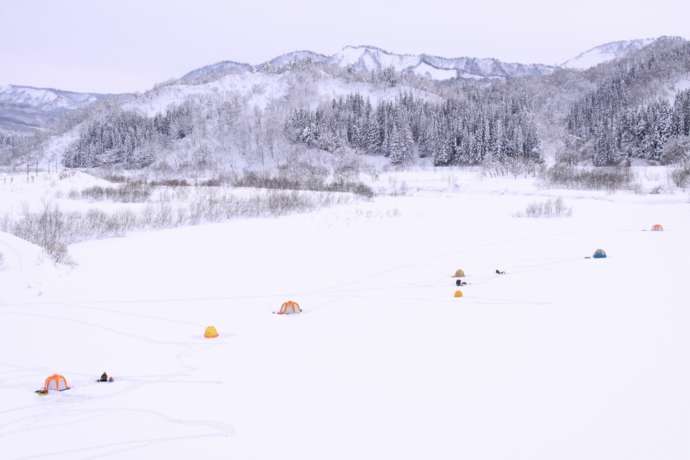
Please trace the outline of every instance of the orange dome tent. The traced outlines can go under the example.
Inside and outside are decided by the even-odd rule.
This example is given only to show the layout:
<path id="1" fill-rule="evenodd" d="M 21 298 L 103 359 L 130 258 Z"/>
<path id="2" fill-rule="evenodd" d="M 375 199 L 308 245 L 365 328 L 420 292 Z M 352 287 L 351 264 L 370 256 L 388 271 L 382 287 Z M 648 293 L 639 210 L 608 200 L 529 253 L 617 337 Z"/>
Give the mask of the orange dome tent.
<path id="1" fill-rule="evenodd" d="M 651 229 L 653 231 L 663 231 L 664 229 L 664 227 L 660 224 L 654 224 Z"/>
<path id="2" fill-rule="evenodd" d="M 456 290 L 454 294 L 455 299 L 456 298 L 460 298 L 464 296 L 463 292 L 460 290 Z"/>
<path id="3" fill-rule="evenodd" d="M 215 326 L 209 326 L 205 329 L 204 336 L 206 338 L 215 338 L 219 337 L 219 334 Z"/>
<path id="4" fill-rule="evenodd" d="M 62 391 L 70 389 L 70 387 L 67 382 L 64 376 L 58 374 L 54 374 L 46 378 L 42 389 L 37 392 L 45 394 L 51 390 L 58 391 Z"/>
<path id="5" fill-rule="evenodd" d="M 298 303 L 293 301 L 287 301 L 282 304 L 280 310 L 276 313 L 279 314 L 290 314 L 301 313 L 302 311 Z"/>

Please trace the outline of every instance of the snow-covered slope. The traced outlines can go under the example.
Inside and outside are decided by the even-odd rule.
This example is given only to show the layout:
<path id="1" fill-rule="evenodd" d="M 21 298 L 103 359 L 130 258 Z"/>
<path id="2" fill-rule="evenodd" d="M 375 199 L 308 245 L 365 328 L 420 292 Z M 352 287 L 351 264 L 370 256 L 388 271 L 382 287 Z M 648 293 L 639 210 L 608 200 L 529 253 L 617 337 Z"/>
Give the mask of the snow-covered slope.
<path id="1" fill-rule="evenodd" d="M 231 72 L 216 79 L 210 79 L 204 82 L 194 79 L 194 83 L 189 83 L 190 79 L 186 76 L 182 79 L 135 96 L 123 105 L 123 109 L 136 111 L 148 116 L 152 116 L 165 110 L 170 107 L 179 105 L 189 98 L 196 96 L 208 96 L 220 101 L 232 97 L 239 97 L 251 104 L 263 108 L 269 100 L 282 97 L 287 90 L 285 80 L 281 75 L 257 72 L 252 71 Z M 197 73 L 196 77 L 201 78 L 202 73 Z M 192 75 L 195 71 L 186 75 Z"/>
<path id="2" fill-rule="evenodd" d="M 190 84 L 180 81 L 159 87 L 130 99 L 122 107 L 126 110 L 132 110 L 148 116 L 163 112 L 170 107 L 179 105 L 191 97 L 211 97 L 218 101 L 240 98 L 250 107 L 265 108 L 269 103 L 278 101 L 290 94 L 297 78 L 291 73 L 272 73 L 255 71 L 253 72 L 233 73 L 202 84 Z M 375 104 L 380 100 L 393 100 L 402 93 L 411 93 L 418 97 L 428 100 L 440 100 L 436 95 L 403 85 L 393 88 L 362 82 L 349 82 L 324 74 L 319 74 L 309 83 L 302 83 L 309 93 L 302 95 L 306 104 L 315 108 L 319 103 L 329 101 L 333 98 L 355 93 L 359 93 L 368 98 Z"/>
<path id="3" fill-rule="evenodd" d="M 506 78 L 533 75 L 544 75 L 553 72 L 554 67 L 538 64 L 505 63 L 496 59 L 490 58 L 484 59 L 464 57 L 456 58 L 445 58 L 423 54 L 417 55 L 394 54 L 378 48 L 369 46 L 348 46 L 332 57 L 331 61 L 341 66 L 349 66 L 358 70 L 373 71 L 391 67 L 400 72 L 410 71 L 422 75 L 428 74 L 434 79 L 445 79 L 456 76 L 467 78 Z"/>
<path id="4" fill-rule="evenodd" d="M 60 115 L 68 111 L 78 109 L 88 105 L 104 97 L 100 94 L 71 92 L 47 88 L 38 88 L 26 86 L 8 85 L 0 85 L 0 130 L 13 131 L 25 131 L 43 127 Z"/>
<path id="5" fill-rule="evenodd" d="M 422 63 L 412 68 L 412 72 L 417 75 L 428 78 L 436 80 L 445 80 L 454 78 L 458 75 L 456 70 L 452 69 L 444 69 L 435 67 L 423 61 Z"/>
<path id="6" fill-rule="evenodd" d="M 274 58 L 258 66 L 258 69 L 262 70 L 277 69 L 288 67 L 295 64 L 304 62 L 319 63 L 324 63 L 328 62 L 330 58 L 325 55 L 306 50 L 302 50 L 300 51 L 296 51 L 284 54 Z"/>
<path id="7" fill-rule="evenodd" d="M 247 72 L 251 72 L 254 70 L 251 65 L 232 61 L 225 61 L 210 65 L 191 71 L 180 78 L 179 82 L 190 84 L 196 84 L 203 83 L 224 77 L 224 76 L 232 74 L 241 74 Z"/>
<path id="8" fill-rule="evenodd" d="M 375 104 L 382 100 L 393 100 L 404 93 L 432 102 L 441 102 L 440 96 L 402 83 L 394 87 L 379 83 L 348 80 L 318 69 L 295 69 L 282 72 L 262 71 L 233 63 L 222 63 L 189 73 L 179 80 L 169 82 L 142 93 L 112 99 L 112 106 L 150 117 L 193 100 L 204 106 L 211 104 L 234 103 L 239 102 L 248 115 L 252 113 L 254 108 L 264 109 L 271 104 L 316 108 L 320 104 L 348 94 L 359 93 Z M 99 112 L 91 115 L 81 124 L 66 132 L 49 138 L 43 145 L 40 164 L 53 166 L 60 164 L 65 153 L 78 137 L 84 127 L 99 120 L 103 114 Z M 437 69 L 421 67 L 417 70 L 437 77 L 441 71 Z M 297 59 L 306 55 L 292 56 Z"/>
<path id="9" fill-rule="evenodd" d="M 584 70 L 606 62 L 624 57 L 654 42 L 657 38 L 648 38 L 646 39 L 640 39 L 624 41 L 616 41 L 597 46 L 580 54 L 572 59 L 564 62 L 561 66 L 566 68 Z"/>

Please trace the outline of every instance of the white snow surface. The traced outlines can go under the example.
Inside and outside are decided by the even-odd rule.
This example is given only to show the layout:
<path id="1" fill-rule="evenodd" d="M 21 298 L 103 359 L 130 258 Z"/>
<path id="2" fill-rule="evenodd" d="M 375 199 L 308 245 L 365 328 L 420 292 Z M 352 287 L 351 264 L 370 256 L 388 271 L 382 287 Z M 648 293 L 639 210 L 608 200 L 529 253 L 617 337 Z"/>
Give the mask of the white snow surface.
<path id="1" fill-rule="evenodd" d="M 644 195 L 544 190 L 525 180 L 482 179 L 472 172 L 423 172 L 383 174 L 374 185 L 382 191 L 403 183 L 407 194 L 290 217 L 242 220 L 227 223 L 144 233 L 70 246 L 75 267 L 56 267 L 41 260 L 37 247 L 0 233 L 0 251 L 7 263 L 0 270 L 0 449 L 3 459 L 230 459 L 507 459 L 686 459 L 690 443 L 690 368 L 686 365 L 690 339 L 690 313 L 687 302 L 689 207 L 686 195 Z M 513 218 L 531 202 L 561 195 L 574 212 L 570 219 Z M 57 372 L 66 375 L 73 389 L 43 396 L 33 394 L 47 375 Z M 452 273 L 459 267 L 468 273 L 465 297 L 455 300 Z M 300 302 L 305 313 L 288 317 L 271 314 L 288 298 Z M 202 339 L 204 327 L 213 323 L 222 334 L 217 340 Z M 598 246 L 608 250 L 608 260 L 585 260 Z M 114 384 L 94 383 L 103 370 L 115 376 Z M 656 222 L 665 224 L 666 232 L 643 232 Z M 495 276 L 496 267 L 509 274 Z"/>

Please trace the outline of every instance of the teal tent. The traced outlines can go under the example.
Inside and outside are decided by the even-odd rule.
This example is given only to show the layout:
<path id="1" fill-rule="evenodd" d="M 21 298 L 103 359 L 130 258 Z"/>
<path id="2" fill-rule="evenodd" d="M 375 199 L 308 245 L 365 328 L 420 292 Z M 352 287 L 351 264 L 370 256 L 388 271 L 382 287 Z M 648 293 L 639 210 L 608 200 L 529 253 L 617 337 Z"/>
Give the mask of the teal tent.
<path id="1" fill-rule="evenodd" d="M 598 259 L 607 258 L 607 256 L 606 252 L 602 249 L 598 249 L 594 252 L 593 257 L 594 259 Z"/>

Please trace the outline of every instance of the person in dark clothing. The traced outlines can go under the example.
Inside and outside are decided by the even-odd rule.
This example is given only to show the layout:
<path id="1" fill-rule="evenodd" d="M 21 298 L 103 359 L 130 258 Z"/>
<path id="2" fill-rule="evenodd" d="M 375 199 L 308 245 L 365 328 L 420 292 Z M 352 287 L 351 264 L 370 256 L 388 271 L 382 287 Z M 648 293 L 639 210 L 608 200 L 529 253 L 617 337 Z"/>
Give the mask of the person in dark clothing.
<path id="1" fill-rule="evenodd" d="M 113 377 L 109 376 L 108 375 L 105 371 L 100 377 L 98 381 L 99 382 L 113 382 Z"/>
<path id="2" fill-rule="evenodd" d="M 495 273 L 499 275 L 503 275 L 507 273 L 506 272 L 498 269 L 497 270 L 496 268 Z"/>
<path id="3" fill-rule="evenodd" d="M 457 279 L 456 282 L 456 286 L 458 286 L 458 287 L 467 285 L 467 282 L 462 281 L 461 279 Z"/>

